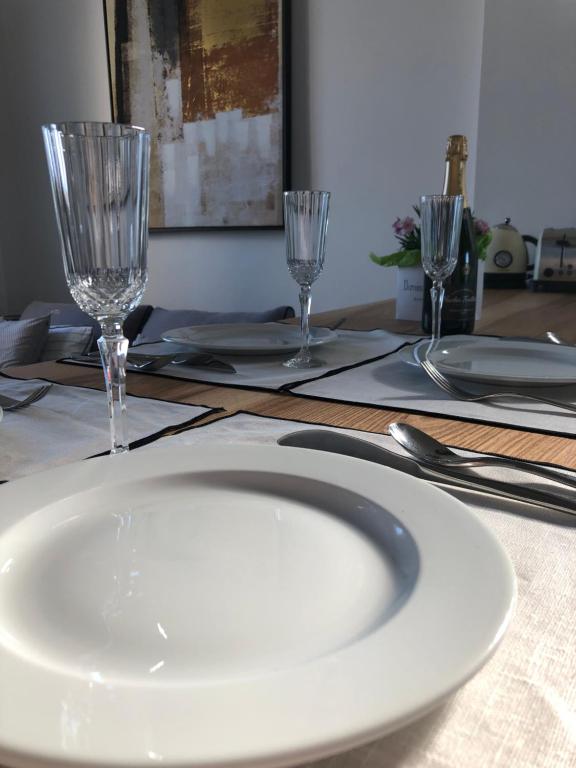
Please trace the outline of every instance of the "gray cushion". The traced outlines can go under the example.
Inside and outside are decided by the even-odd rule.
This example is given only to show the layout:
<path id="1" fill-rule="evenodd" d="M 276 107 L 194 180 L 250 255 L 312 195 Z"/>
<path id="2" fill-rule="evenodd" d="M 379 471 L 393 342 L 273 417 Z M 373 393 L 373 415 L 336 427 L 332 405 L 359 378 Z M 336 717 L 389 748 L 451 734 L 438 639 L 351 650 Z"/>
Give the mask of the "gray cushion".
<path id="1" fill-rule="evenodd" d="M 66 357 L 81 355 L 85 354 L 91 350 L 94 333 L 93 327 L 89 326 L 85 327 L 81 326 L 58 326 L 49 328 L 48 337 L 41 358 L 42 361 L 46 361 L 57 360 Z"/>
<path id="2" fill-rule="evenodd" d="M 85 327 L 89 326 L 93 328 L 93 336 L 92 349 L 97 348 L 96 342 L 101 333 L 100 325 L 97 321 L 84 312 L 75 303 L 57 302 L 33 301 L 25 308 L 20 317 L 22 320 L 46 315 L 50 315 L 51 326 L 77 326 Z M 123 332 L 131 344 L 135 339 L 152 310 L 151 305 L 140 305 L 129 314 L 124 323 Z"/>
<path id="3" fill-rule="evenodd" d="M 8 321 L 0 318 L 0 368 L 15 365 L 24 365 L 37 362 L 45 346 L 48 334 L 49 324 L 49 316 L 25 320 L 14 320 Z"/>
<path id="4" fill-rule="evenodd" d="M 197 325 L 223 323 L 256 323 L 273 322 L 294 316 L 294 310 L 288 306 L 283 306 L 261 312 L 232 312 L 226 313 L 195 310 L 170 310 L 159 307 L 155 307 L 136 340 L 136 344 L 157 342 L 161 340 L 163 334 L 172 329 Z"/>
<path id="5" fill-rule="evenodd" d="M 96 333 L 100 334 L 100 327 L 97 321 L 84 312 L 75 303 L 37 301 L 33 301 L 24 309 L 20 316 L 20 320 L 35 318 L 41 316 L 50 315 L 50 326 L 80 326 L 85 327 L 89 326 L 94 328 Z"/>

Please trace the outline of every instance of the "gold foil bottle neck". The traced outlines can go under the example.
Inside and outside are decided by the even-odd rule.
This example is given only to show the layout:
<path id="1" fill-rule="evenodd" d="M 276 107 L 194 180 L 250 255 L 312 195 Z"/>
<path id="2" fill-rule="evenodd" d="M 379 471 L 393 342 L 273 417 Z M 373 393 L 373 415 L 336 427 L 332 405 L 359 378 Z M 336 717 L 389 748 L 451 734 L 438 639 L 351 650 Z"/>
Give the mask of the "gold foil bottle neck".
<path id="1" fill-rule="evenodd" d="M 468 160 L 468 141 L 465 135 L 451 135 L 448 139 L 446 149 L 446 158 L 447 160 L 454 157 L 458 157 L 463 160 Z"/>
<path id="2" fill-rule="evenodd" d="M 468 142 L 466 137 L 462 135 L 453 135 L 448 138 L 446 150 L 446 164 L 443 193 L 449 195 L 463 195 L 465 208 L 469 207 L 466 191 L 466 162 L 468 158 Z"/>

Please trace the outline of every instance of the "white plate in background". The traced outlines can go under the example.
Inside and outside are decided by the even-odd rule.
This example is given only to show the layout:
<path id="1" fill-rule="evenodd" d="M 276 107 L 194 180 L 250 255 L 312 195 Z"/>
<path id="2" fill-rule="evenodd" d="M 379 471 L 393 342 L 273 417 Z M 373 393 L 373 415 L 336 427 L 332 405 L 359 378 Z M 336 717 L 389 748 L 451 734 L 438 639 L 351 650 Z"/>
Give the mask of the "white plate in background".
<path id="1" fill-rule="evenodd" d="M 559 386 L 576 384 L 576 347 L 556 345 L 538 341 L 516 340 L 509 338 L 502 339 L 478 336 L 451 336 L 440 339 L 436 348 L 428 355 L 430 359 L 445 376 L 482 383 L 515 386 Z M 403 359 L 409 364 L 418 365 L 418 358 L 428 350 L 429 340 L 423 340 L 416 345 L 403 349 Z"/>
<path id="2" fill-rule="evenodd" d="M 190 346 L 202 351 L 222 354 L 249 355 L 281 354 L 298 351 L 301 346 L 300 328 L 296 326 L 274 323 L 235 323 L 231 324 L 220 324 L 192 326 L 171 330 L 163 334 L 162 340 Z M 338 337 L 336 332 L 325 328 L 310 328 L 310 346 L 313 347 L 333 341 Z"/>

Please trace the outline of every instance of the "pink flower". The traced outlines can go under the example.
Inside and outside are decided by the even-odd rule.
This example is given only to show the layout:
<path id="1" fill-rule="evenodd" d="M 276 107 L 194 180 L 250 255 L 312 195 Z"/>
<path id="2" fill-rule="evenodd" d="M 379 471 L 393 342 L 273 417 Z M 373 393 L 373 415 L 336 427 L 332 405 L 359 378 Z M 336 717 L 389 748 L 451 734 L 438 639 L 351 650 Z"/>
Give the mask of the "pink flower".
<path id="1" fill-rule="evenodd" d="M 408 236 L 414 231 L 415 227 L 415 220 L 411 217 L 407 217 L 403 219 L 398 218 L 394 221 L 393 226 L 394 231 L 397 236 Z"/>
<path id="2" fill-rule="evenodd" d="M 483 235 L 487 234 L 490 230 L 490 225 L 484 220 L 479 218 L 475 218 L 474 221 L 475 232 L 479 235 Z"/>

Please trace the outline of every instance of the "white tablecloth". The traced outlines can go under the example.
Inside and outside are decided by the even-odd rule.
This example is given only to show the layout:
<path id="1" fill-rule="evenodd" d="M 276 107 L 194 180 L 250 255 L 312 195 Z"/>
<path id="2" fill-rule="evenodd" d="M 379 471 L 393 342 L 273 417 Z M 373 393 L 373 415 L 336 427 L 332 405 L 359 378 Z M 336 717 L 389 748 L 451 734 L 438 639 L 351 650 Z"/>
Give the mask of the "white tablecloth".
<path id="1" fill-rule="evenodd" d="M 445 393 L 430 380 L 426 373 L 417 366 L 408 364 L 405 360 L 412 358 L 407 347 L 381 359 L 293 387 L 291 391 L 297 394 L 353 404 L 361 404 L 465 419 L 568 435 L 576 435 L 576 413 L 522 399 L 505 399 L 476 403 L 457 400 Z M 576 386 L 564 386 L 553 388 L 534 388 L 524 390 L 529 393 L 576 404 Z M 467 382 L 461 385 L 466 390 L 481 393 L 494 391 L 494 387 L 485 387 Z M 404 337 L 398 337 L 399 344 Z"/>
<path id="2" fill-rule="evenodd" d="M 53 384 L 48 394 L 38 402 L 20 410 L 6 411 L 0 425 L 0 480 L 10 480 L 38 471 L 105 452 L 111 449 L 106 395 L 103 391 Z M 187 423 L 208 412 L 208 408 L 178 404 L 151 399 L 129 396 L 127 402 L 129 433 L 130 442 L 148 439 L 170 427 Z M 22 399 L 43 381 L 22 381 L 1 376 L 0 381 L 0 392 Z"/>
<path id="3" fill-rule="evenodd" d="M 413 725 L 368 745 L 314 764 L 315 768 L 490 768 L 573 768 L 576 764 L 576 519 L 566 515 L 553 523 L 534 518 L 531 508 L 511 503 L 499 503 L 471 494 L 457 494 L 465 500 L 500 540 L 513 562 L 518 582 L 518 602 L 512 623 L 501 645 L 486 666 L 444 705 Z M 156 450 L 175 444 L 206 445 L 213 443 L 275 444 L 280 435 L 299 429 L 310 429 L 309 424 L 238 414 L 160 441 L 138 450 Z M 339 429 L 393 449 L 395 445 L 390 437 Z"/>

